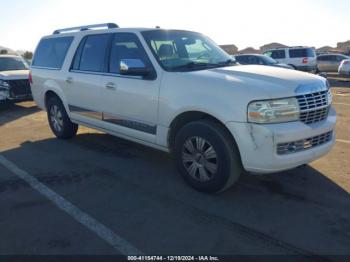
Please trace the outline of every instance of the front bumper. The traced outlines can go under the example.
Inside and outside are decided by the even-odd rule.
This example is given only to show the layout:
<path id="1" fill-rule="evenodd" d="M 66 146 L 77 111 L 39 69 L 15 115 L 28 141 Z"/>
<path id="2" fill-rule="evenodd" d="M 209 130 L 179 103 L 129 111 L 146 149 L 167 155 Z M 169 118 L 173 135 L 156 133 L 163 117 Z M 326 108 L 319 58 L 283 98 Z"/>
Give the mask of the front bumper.
<path id="1" fill-rule="evenodd" d="M 294 122 L 278 124 L 260 125 L 256 124 L 244 123 L 230 122 L 226 124 L 228 128 L 234 137 L 238 146 L 241 156 L 243 167 L 249 172 L 262 174 L 269 173 L 273 173 L 291 169 L 318 159 L 327 154 L 332 148 L 335 142 L 336 111 L 332 108 L 326 120 L 312 125 L 307 125 L 301 122 Z M 333 131 L 333 133 L 330 141 L 321 145 L 298 152 L 284 155 L 278 155 L 277 150 L 279 144 L 288 143 L 302 140 L 318 136 Z"/>
<path id="2" fill-rule="evenodd" d="M 7 100 L 16 101 L 21 101 L 32 100 L 32 95 L 29 83 L 30 82 L 26 79 L 20 79 L 18 80 L 10 80 L 8 81 L 9 85 L 10 86 L 5 88 L 3 87 L 0 88 L 0 101 Z"/>

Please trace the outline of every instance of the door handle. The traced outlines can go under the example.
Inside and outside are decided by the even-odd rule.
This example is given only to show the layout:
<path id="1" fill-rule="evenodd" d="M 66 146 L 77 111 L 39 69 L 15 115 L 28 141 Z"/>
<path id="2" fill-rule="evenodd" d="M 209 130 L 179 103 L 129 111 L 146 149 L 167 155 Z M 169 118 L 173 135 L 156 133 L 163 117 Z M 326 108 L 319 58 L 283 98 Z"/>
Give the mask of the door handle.
<path id="1" fill-rule="evenodd" d="M 68 77 L 66 80 L 66 83 L 71 84 L 73 82 L 73 78 L 72 77 Z"/>
<path id="2" fill-rule="evenodd" d="M 107 83 L 106 86 L 107 89 L 112 91 L 116 90 L 116 85 L 114 83 L 110 82 L 111 83 Z"/>

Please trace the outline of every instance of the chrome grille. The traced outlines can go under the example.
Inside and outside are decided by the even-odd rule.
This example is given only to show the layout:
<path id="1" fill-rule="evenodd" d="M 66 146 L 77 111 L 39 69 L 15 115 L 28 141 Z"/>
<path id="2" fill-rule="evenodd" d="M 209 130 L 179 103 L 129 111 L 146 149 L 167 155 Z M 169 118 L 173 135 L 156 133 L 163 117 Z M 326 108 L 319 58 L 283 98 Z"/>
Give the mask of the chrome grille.
<path id="1" fill-rule="evenodd" d="M 282 143 L 277 145 L 277 154 L 279 155 L 283 155 L 295 153 L 303 151 L 317 147 L 327 143 L 331 141 L 333 136 L 333 131 L 313 137 L 297 141 L 286 143 Z"/>
<path id="2" fill-rule="evenodd" d="M 331 92 L 327 90 L 325 91 L 318 92 L 316 93 L 308 94 L 297 96 L 298 102 L 299 102 L 300 112 L 300 121 L 304 122 L 306 124 L 311 124 L 315 123 L 320 122 L 326 119 L 329 113 L 329 92 Z"/>

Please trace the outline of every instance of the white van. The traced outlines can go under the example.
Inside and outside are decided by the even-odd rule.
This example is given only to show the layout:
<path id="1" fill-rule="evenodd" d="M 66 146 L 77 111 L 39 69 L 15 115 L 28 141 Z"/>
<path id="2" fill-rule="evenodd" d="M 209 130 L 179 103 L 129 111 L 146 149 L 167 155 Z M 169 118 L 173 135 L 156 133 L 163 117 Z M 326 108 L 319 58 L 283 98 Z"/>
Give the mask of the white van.
<path id="1" fill-rule="evenodd" d="M 307 72 L 316 73 L 317 71 L 317 61 L 315 49 L 311 47 L 305 47 L 299 46 L 297 47 L 292 47 L 273 49 L 264 52 L 264 54 L 276 60 L 281 63 L 287 64 L 294 68 L 298 70 Z"/>

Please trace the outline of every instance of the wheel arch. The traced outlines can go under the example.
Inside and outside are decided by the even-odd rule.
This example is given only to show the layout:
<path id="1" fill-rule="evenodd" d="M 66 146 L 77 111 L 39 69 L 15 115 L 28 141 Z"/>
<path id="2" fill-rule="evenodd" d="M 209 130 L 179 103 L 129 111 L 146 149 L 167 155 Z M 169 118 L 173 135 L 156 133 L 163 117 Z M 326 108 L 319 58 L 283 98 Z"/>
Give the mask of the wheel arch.
<path id="1" fill-rule="evenodd" d="M 181 113 L 174 118 L 171 123 L 169 127 L 168 138 L 167 137 L 168 146 L 171 152 L 173 150 L 174 146 L 175 139 L 177 134 L 182 127 L 191 122 L 202 120 L 210 120 L 218 124 L 227 134 L 232 140 L 232 141 L 237 148 L 238 152 L 239 150 L 238 145 L 237 145 L 235 137 L 233 135 L 222 121 L 210 114 L 200 111 L 187 111 Z"/>
<path id="2" fill-rule="evenodd" d="M 66 109 L 66 110 L 69 115 L 69 109 L 68 111 L 67 105 L 64 100 L 62 95 L 60 94 L 61 93 L 56 91 L 58 90 L 48 89 L 44 94 L 44 102 L 45 108 L 47 111 L 48 104 L 48 100 L 52 97 L 57 97 L 63 104 Z"/>

